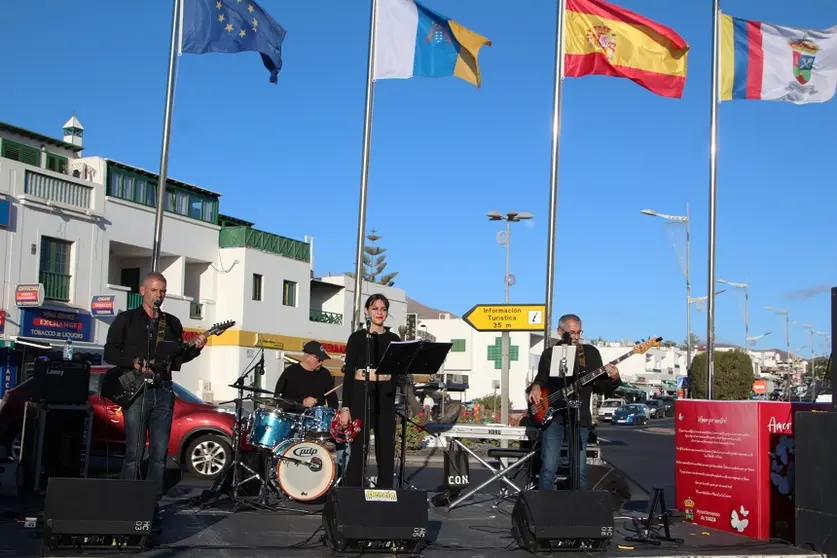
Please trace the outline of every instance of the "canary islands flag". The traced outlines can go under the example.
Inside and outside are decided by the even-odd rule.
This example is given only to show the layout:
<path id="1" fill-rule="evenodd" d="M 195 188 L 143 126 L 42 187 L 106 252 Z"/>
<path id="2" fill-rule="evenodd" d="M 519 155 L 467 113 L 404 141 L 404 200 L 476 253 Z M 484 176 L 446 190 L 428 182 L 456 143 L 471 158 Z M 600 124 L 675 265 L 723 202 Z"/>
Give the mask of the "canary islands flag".
<path id="1" fill-rule="evenodd" d="M 830 101 L 837 90 L 837 26 L 822 30 L 800 29 L 741 19 L 723 14 L 720 23 L 720 96 L 723 101 L 740 99 L 786 101 L 801 104 Z"/>
<path id="2" fill-rule="evenodd" d="M 491 42 L 486 38 L 412 0 L 377 0 L 374 33 L 375 43 L 373 79 L 404 79 L 416 76 L 429 77 L 458 77 L 479 87 L 481 83 L 481 76 L 477 60 L 480 47 L 491 46 Z"/>
<path id="3" fill-rule="evenodd" d="M 181 0 L 180 31 L 180 52 L 202 54 L 211 52 L 222 53 L 238 53 L 248 51 L 260 52 L 265 67 L 270 71 L 270 83 L 277 83 L 278 74 L 282 67 L 282 44 L 286 34 L 285 29 L 280 25 L 253 0 Z"/>

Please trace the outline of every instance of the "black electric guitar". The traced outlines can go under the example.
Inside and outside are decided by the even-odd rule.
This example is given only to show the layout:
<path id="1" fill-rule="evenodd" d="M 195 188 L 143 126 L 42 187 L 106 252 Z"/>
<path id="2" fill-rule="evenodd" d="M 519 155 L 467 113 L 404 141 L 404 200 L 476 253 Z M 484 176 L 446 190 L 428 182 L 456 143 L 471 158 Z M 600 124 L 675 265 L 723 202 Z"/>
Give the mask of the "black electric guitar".
<path id="1" fill-rule="evenodd" d="M 140 369 L 135 368 L 113 367 L 106 372 L 102 381 L 101 395 L 119 405 L 127 409 L 142 391 L 146 383 L 153 385 L 159 381 L 159 374 L 151 369 L 155 363 L 146 361 L 142 363 Z M 217 323 L 201 334 L 205 336 L 219 335 L 234 325 L 235 321 L 229 321 Z M 182 345 L 175 356 L 181 354 L 194 345 L 195 341 L 199 336 L 195 336 L 195 338 Z"/>
<path id="2" fill-rule="evenodd" d="M 529 414 L 536 426 L 544 428 L 550 424 L 556 412 L 566 409 L 568 405 L 568 398 L 575 393 L 585 385 L 593 381 L 600 376 L 606 373 L 605 365 L 597 369 L 582 375 L 561 389 L 550 392 L 549 388 L 541 387 L 540 400 L 528 404 Z M 662 341 L 662 336 L 635 345 L 632 350 L 626 353 L 609 363 L 615 365 L 636 354 L 643 354 L 653 347 L 659 347 Z M 532 387 L 526 390 L 528 402 L 528 395 Z"/>

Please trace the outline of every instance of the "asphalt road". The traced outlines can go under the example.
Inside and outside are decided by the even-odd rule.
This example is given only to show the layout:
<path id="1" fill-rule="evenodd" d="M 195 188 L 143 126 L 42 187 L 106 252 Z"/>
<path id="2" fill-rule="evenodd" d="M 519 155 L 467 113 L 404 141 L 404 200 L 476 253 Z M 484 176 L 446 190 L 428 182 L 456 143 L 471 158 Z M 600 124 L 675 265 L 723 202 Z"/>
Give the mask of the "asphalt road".
<path id="1" fill-rule="evenodd" d="M 655 486 L 664 487 L 668 506 L 673 505 L 675 468 L 674 419 L 668 418 L 652 421 L 646 426 L 635 426 L 600 424 L 597 429 L 603 457 L 608 463 L 624 475 L 631 485 L 632 500 L 646 500 Z"/>

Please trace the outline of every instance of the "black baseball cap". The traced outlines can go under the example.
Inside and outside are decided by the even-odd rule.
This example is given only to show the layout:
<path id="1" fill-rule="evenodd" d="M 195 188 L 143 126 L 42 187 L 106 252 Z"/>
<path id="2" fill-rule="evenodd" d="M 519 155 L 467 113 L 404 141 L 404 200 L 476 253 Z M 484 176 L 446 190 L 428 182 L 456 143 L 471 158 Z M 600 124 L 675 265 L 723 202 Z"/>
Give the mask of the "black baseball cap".
<path id="1" fill-rule="evenodd" d="M 322 345 L 318 342 L 313 340 L 306 343 L 303 347 L 303 352 L 310 355 L 316 356 L 320 361 L 324 361 L 330 359 L 329 355 L 325 351 Z"/>

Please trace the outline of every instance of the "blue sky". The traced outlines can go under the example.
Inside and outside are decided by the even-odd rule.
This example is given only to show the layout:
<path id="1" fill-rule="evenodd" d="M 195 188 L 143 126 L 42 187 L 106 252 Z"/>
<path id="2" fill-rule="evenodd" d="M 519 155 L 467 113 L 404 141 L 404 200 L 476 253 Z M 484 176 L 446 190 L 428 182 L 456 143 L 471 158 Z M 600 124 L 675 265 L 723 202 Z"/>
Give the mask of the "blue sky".
<path id="1" fill-rule="evenodd" d="M 485 211 L 529 211 L 537 216 L 531 226 L 515 225 L 512 235 L 513 302 L 536 302 L 544 299 L 555 1 L 426 0 L 429 6 L 492 39 L 494 46 L 481 51 L 482 90 L 454 78 L 377 82 L 367 224 L 381 233 L 398 286 L 426 304 L 460 313 L 475 305 L 503 301 L 504 250 L 494 239 L 500 225 L 486 221 Z M 691 45 L 687 86 L 682 100 L 660 98 L 626 80 L 600 77 L 567 80 L 564 86 L 555 315 L 570 311 L 582 315 L 587 335 L 636 339 L 654 334 L 681 341 L 685 336 L 683 276 L 662 222 L 638 213 L 644 207 L 679 215 L 691 203 L 693 297 L 707 294 L 708 154 L 711 1 L 621 0 L 621 5 L 677 29 Z M 294 238 L 314 235 L 317 274 L 353 270 L 360 165 L 369 6 L 367 0 L 309 2 L 262 0 L 261 6 L 288 29 L 278 86 L 272 85 L 257 53 L 180 57 L 169 175 L 224 193 L 221 212 L 257 222 L 258 228 Z M 790 307 L 792 318 L 829 331 L 829 295 L 789 298 L 791 292 L 836 283 L 834 166 L 837 102 L 815 105 L 738 101 L 720 106 L 717 276 L 751 284 L 751 335 L 774 332 L 760 347 L 784 346 L 783 321 L 762 306 Z M 74 109 L 86 129 L 86 153 L 110 157 L 149 169 L 158 169 L 172 2 L 46 1 L 1 3 L 0 20 L 11 23 L 0 36 L 4 78 L 0 93 L 0 120 L 56 136 Z M 799 9 L 782 0 L 727 0 L 721 7 L 731 15 L 799 27 L 822 28 L 837 24 L 837 3 L 819 0 Z M 718 341 L 743 342 L 743 297 L 730 289 L 717 298 L 716 330 Z M 810 344 L 805 330 L 792 325 L 792 348 Z M 693 313 L 693 331 L 705 337 L 705 313 Z"/>

